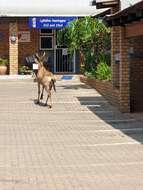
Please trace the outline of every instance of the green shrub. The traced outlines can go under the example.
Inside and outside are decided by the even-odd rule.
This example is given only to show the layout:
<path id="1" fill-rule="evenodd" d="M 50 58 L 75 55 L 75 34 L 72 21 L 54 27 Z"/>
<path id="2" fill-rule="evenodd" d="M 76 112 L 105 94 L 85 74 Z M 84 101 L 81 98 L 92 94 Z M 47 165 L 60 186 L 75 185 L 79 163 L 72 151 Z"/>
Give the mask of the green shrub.
<path id="1" fill-rule="evenodd" d="M 92 79 L 92 78 L 95 79 L 96 77 L 96 71 L 97 70 L 93 69 L 90 71 L 85 71 L 85 73 L 84 73 L 86 77 Z"/>
<path id="2" fill-rule="evenodd" d="M 109 66 L 104 62 L 100 62 L 97 66 L 96 73 L 96 78 L 99 80 L 111 80 L 111 75 L 112 77 L 111 72 L 111 67 Z"/>
<path id="3" fill-rule="evenodd" d="M 31 74 L 32 73 L 32 69 L 31 71 L 29 67 L 24 65 L 20 65 L 19 68 L 19 74 Z"/>
<path id="4" fill-rule="evenodd" d="M 4 65 L 7 66 L 8 64 L 8 59 L 0 58 L 0 65 Z"/>

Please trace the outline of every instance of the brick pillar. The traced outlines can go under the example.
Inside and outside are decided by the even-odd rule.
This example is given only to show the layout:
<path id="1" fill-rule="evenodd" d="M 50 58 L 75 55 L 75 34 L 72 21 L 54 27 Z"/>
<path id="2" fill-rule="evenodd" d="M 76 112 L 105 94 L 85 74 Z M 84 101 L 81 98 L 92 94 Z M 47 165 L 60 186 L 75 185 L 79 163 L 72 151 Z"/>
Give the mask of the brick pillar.
<path id="1" fill-rule="evenodd" d="M 115 63 L 115 55 L 120 54 L 120 27 L 118 26 L 113 26 L 111 30 L 111 59 L 112 75 L 112 81 L 113 87 L 119 87 L 119 63 L 117 60 Z"/>
<path id="2" fill-rule="evenodd" d="M 121 58 L 120 65 L 120 110 L 123 112 L 130 112 L 130 63 L 128 55 L 128 52 L 129 42 L 127 38 L 125 38 L 125 27 L 120 27 L 120 60 Z"/>
<path id="3" fill-rule="evenodd" d="M 9 71 L 10 75 L 18 74 L 18 28 L 17 23 L 10 23 L 9 26 Z M 17 37 L 16 38 L 16 39 L 15 43 L 14 40 L 12 43 L 11 38 L 13 36 Z"/>
<path id="4" fill-rule="evenodd" d="M 118 26 L 113 26 L 111 29 L 111 59 L 112 75 L 112 81 L 113 87 L 119 87 L 119 62 L 116 62 L 115 64 L 115 55 L 120 54 L 120 27 Z M 119 3 L 116 7 L 112 7 L 111 12 L 111 14 L 113 14 L 117 13 L 120 9 L 120 0 Z"/>

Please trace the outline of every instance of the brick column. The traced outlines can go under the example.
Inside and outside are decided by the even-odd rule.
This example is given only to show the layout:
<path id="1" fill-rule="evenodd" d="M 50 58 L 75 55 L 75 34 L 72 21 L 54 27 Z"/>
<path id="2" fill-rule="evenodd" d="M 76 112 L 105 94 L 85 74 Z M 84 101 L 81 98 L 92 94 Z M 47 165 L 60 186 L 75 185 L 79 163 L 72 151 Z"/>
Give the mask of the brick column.
<path id="1" fill-rule="evenodd" d="M 18 74 L 18 28 L 17 23 L 10 23 L 9 26 L 9 71 L 10 75 Z M 11 37 L 14 36 L 16 37 L 16 41 L 14 42 L 11 41 Z"/>
<path id="2" fill-rule="evenodd" d="M 118 26 L 113 26 L 111 29 L 111 59 L 112 75 L 112 81 L 113 87 L 119 87 L 119 62 L 115 63 L 115 55 L 120 54 L 120 27 Z M 112 7 L 111 12 L 111 14 L 113 14 L 117 13 L 120 9 L 120 0 L 119 3 L 116 7 Z"/>
<path id="3" fill-rule="evenodd" d="M 123 112 L 130 112 L 130 62 L 128 56 L 128 51 L 129 43 L 127 38 L 125 38 L 125 27 L 120 27 L 120 60 L 121 58 L 120 65 L 120 110 Z"/>
<path id="4" fill-rule="evenodd" d="M 113 26 L 111 30 L 111 59 L 112 75 L 112 81 L 113 87 L 119 87 L 119 62 L 116 62 L 115 64 L 115 55 L 120 54 L 120 27 L 118 26 Z"/>

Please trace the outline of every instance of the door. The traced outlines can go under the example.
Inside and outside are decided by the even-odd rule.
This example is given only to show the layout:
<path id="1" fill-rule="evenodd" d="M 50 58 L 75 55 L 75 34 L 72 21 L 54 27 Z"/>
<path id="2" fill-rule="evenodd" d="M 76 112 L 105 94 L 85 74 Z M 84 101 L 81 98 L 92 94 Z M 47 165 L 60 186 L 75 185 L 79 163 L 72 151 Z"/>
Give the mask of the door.
<path id="1" fill-rule="evenodd" d="M 74 51 L 73 55 L 70 55 L 69 51 L 68 53 L 68 48 L 64 38 L 63 39 L 62 41 L 58 42 L 58 38 L 57 34 L 58 35 L 57 31 L 55 31 L 55 39 L 54 56 L 54 72 L 57 73 L 75 73 L 75 66 L 76 58 L 76 54 Z"/>
<path id="2" fill-rule="evenodd" d="M 139 112 L 143 111 L 143 58 L 133 58 L 131 62 L 131 86 L 130 90 L 131 98 L 131 111 L 134 112 Z"/>
<path id="3" fill-rule="evenodd" d="M 74 54 L 71 58 L 71 56 L 68 52 L 68 49 L 66 48 L 56 48 L 55 55 L 56 53 L 55 57 L 56 61 L 56 73 L 74 73 L 75 71 L 75 52 Z"/>

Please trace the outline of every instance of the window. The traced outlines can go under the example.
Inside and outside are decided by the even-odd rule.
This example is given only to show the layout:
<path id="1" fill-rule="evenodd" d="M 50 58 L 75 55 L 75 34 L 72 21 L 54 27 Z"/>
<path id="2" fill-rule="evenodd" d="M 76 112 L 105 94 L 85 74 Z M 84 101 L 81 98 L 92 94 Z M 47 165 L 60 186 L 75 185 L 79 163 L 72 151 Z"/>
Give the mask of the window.
<path id="1" fill-rule="evenodd" d="M 53 49 L 53 37 L 51 36 L 40 36 L 40 49 L 42 50 Z"/>
<path id="2" fill-rule="evenodd" d="M 50 50 L 51 49 L 52 51 L 53 47 L 53 31 L 50 29 L 41 29 L 40 32 L 40 50 Z"/>
<path id="3" fill-rule="evenodd" d="M 40 32 L 41 35 L 52 35 L 53 34 L 53 30 L 51 29 L 41 29 Z"/>

